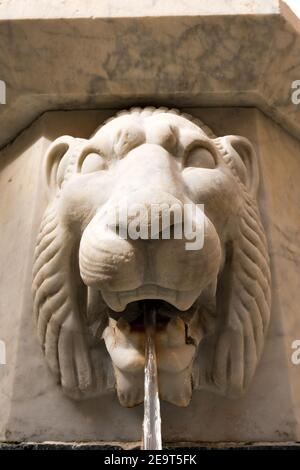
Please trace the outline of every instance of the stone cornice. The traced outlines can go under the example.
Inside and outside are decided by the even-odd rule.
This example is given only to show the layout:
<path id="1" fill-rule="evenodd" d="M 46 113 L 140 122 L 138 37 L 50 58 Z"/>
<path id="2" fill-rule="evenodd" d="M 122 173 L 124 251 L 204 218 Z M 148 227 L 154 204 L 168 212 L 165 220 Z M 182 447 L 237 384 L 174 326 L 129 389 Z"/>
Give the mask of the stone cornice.
<path id="1" fill-rule="evenodd" d="M 300 21 L 283 2 L 277 0 L 265 1 L 239 2 L 239 7 L 232 7 L 233 2 L 217 1 L 204 9 L 203 2 L 157 2 L 159 6 L 139 8 L 138 2 L 125 2 L 128 8 L 117 6 L 117 2 L 101 2 L 101 7 L 83 11 L 72 1 L 72 9 L 65 11 L 51 7 L 52 2 L 39 2 L 32 1 L 20 10 L 14 6 L 15 2 L 4 1 L 0 7 L 0 77 L 7 85 L 7 104 L 0 106 L 0 147 L 9 142 L 25 127 L 44 111 L 54 109 L 77 109 L 107 107 L 123 107 L 140 104 L 166 105 L 179 107 L 198 106 L 256 106 L 277 121 L 296 137 L 300 139 L 300 106 L 291 103 L 292 82 L 300 79 Z"/>

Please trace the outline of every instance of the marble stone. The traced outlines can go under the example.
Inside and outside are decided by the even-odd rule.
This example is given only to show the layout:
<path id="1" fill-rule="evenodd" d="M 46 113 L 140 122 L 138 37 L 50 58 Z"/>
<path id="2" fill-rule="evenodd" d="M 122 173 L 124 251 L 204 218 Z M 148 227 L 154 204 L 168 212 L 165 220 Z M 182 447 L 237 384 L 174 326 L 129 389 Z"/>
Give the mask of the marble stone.
<path id="1" fill-rule="evenodd" d="M 112 110 L 100 111 L 47 112 L 1 152 L 0 191 L 4 196 L 0 201 L 0 223 L 2 228 L 0 262 L 3 267 L 1 272 L 0 335 L 7 345 L 7 364 L 0 367 L 0 438 L 5 441 L 68 441 L 135 442 L 140 440 L 142 419 L 142 406 L 129 409 L 120 406 L 115 394 L 108 392 L 101 396 L 77 402 L 65 396 L 47 365 L 37 341 L 32 317 L 31 274 L 35 241 L 48 197 L 44 180 L 44 156 L 51 142 L 63 134 L 73 135 L 79 138 L 88 139 L 97 126 L 116 112 Z M 245 136 L 252 142 L 257 155 L 260 177 L 257 197 L 270 251 L 272 282 L 272 302 L 270 326 L 261 360 L 248 391 L 243 397 L 234 399 L 217 395 L 208 390 L 195 391 L 189 407 L 179 408 L 169 403 L 162 402 L 163 442 L 260 442 L 287 442 L 300 440 L 300 406 L 299 391 L 300 371 L 291 361 L 291 342 L 300 338 L 300 322 L 296 310 L 300 300 L 299 269 L 299 186 L 296 178 L 300 170 L 299 156 L 300 146 L 298 141 L 255 108 L 194 108 L 187 111 L 207 124 L 218 136 L 233 134 Z"/>
<path id="2" fill-rule="evenodd" d="M 282 0 L 255 0 L 247 1 L 217 0 L 213 2 L 177 1 L 166 0 L 158 2 L 119 1 L 83 2 L 32 1 L 1 0 L 0 5 L 0 79 L 6 83 L 7 91 L 6 105 L 0 105 L 0 147 L 11 141 L 20 131 L 46 110 L 107 107 L 121 108 L 132 105 L 201 106 L 257 106 L 296 136 L 300 137 L 300 106 L 292 103 L 292 82 L 300 79 L 300 21 Z"/>
<path id="3" fill-rule="evenodd" d="M 53 142 L 44 158 L 44 180 L 49 193 L 49 203 L 42 219 L 36 247 L 33 272 L 34 312 L 38 337 L 50 367 L 66 393 L 74 398 L 88 397 L 113 390 L 114 385 L 110 364 L 112 360 L 119 400 L 125 406 L 131 407 L 143 402 L 146 337 L 144 319 L 147 310 L 155 309 L 158 322 L 154 335 L 157 353 L 159 392 L 161 399 L 180 406 L 187 406 L 191 399 L 193 389 L 208 389 L 227 396 L 239 396 L 247 390 L 261 354 L 270 316 L 270 273 L 266 241 L 256 203 L 259 174 L 256 154 L 250 142 L 243 137 L 230 135 L 218 138 L 200 120 L 174 109 L 146 107 L 122 111 L 97 129 L 89 139 L 61 136 Z"/>
<path id="4" fill-rule="evenodd" d="M 164 0 L 160 1 L 146 0 L 142 3 L 135 0 L 103 0 L 100 2 L 97 0 L 90 0 L 87 5 L 80 0 L 75 0 L 70 3 L 50 0 L 27 0 L 26 5 L 21 4 L 12 0 L 1 0 L 0 7 L 0 11 L 4 19 L 15 19 L 21 16 L 25 19 L 54 18 L 78 18 L 103 17 L 130 17 L 159 16 L 172 15 L 177 16 L 192 15 L 205 15 L 228 14 L 232 15 L 241 14 L 275 14 L 279 12 L 279 5 L 277 1 L 271 0 L 267 2 L 264 0 L 241 0 L 237 2 L 233 0 L 216 0 L 213 2 L 196 2 L 193 0 Z"/>

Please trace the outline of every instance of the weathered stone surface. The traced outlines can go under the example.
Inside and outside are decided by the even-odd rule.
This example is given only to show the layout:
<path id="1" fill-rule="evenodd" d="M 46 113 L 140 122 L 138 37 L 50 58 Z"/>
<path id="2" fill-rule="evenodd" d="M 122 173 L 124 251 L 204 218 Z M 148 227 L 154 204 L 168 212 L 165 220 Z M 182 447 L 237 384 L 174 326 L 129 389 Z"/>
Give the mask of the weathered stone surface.
<path id="1" fill-rule="evenodd" d="M 25 19 L 54 18 L 80 18 L 103 17 L 126 17 L 159 16 L 172 15 L 176 16 L 193 15 L 202 15 L 231 14 L 275 14 L 279 12 L 279 3 L 275 0 L 270 0 L 267 2 L 263 0 L 241 0 L 237 2 L 230 0 L 217 0 L 211 3 L 205 2 L 195 2 L 192 0 L 164 0 L 160 2 L 156 2 L 151 0 L 144 0 L 142 4 L 136 0 L 125 0 L 121 2 L 118 0 L 103 0 L 99 2 L 96 0 L 91 0 L 88 4 L 84 4 L 81 0 L 75 0 L 71 3 L 50 0 L 27 0 L 25 7 L 14 0 L 2 0 L 0 6 L 0 11 L 4 19 L 16 19 L 21 17 Z"/>
<path id="2" fill-rule="evenodd" d="M 119 1 L 89 2 L 88 6 L 79 2 L 26 2 L 2 1 L 0 5 L 0 36 L 1 40 L 0 63 L 0 79 L 7 84 L 7 105 L 0 105 L 0 147 L 11 140 L 45 110 L 106 107 L 122 108 L 129 105 L 148 104 L 174 106 L 256 106 L 279 122 L 296 136 L 300 136 L 300 107 L 291 102 L 292 82 L 300 79 L 300 55 L 299 20 L 281 0 L 231 1 L 198 2 L 186 0 L 155 2 Z"/>

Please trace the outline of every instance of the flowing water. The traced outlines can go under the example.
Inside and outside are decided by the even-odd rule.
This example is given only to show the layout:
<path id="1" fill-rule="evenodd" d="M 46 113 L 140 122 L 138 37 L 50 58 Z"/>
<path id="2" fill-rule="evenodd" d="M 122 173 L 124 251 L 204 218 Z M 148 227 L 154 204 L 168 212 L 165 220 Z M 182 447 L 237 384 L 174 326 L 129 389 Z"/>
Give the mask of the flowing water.
<path id="1" fill-rule="evenodd" d="M 161 423 L 160 406 L 158 386 L 157 363 L 156 359 L 155 342 L 156 314 L 155 307 L 147 308 L 147 304 L 145 304 L 144 315 L 146 340 L 145 357 L 144 393 L 144 411 L 143 434 L 143 450 L 162 450 L 161 427 Z"/>

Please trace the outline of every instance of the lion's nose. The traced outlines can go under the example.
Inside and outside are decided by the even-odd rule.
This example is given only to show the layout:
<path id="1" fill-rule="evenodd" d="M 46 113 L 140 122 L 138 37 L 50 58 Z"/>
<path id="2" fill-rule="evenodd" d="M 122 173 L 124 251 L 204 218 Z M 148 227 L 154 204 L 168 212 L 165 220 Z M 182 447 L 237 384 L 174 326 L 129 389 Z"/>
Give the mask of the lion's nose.
<path id="1" fill-rule="evenodd" d="M 139 192 L 141 198 L 144 190 L 148 189 L 151 199 L 155 194 L 159 198 L 163 198 L 163 191 L 179 198 L 186 192 L 184 182 L 181 175 L 181 167 L 178 160 L 161 146 L 153 144 L 144 144 L 129 152 L 125 158 L 121 159 L 116 167 L 117 177 L 117 183 L 115 187 L 115 194 L 119 193 L 121 199 L 125 195 Z"/>
<path id="2" fill-rule="evenodd" d="M 123 200 L 110 212 L 114 219 L 113 224 L 120 235 L 130 234 L 133 239 L 138 238 L 151 239 L 159 238 L 159 233 L 164 231 L 177 224 L 183 224 L 183 212 L 184 206 L 183 202 L 171 194 L 162 191 L 158 191 L 153 188 L 148 188 L 142 191 L 135 192 L 128 196 Z"/>

